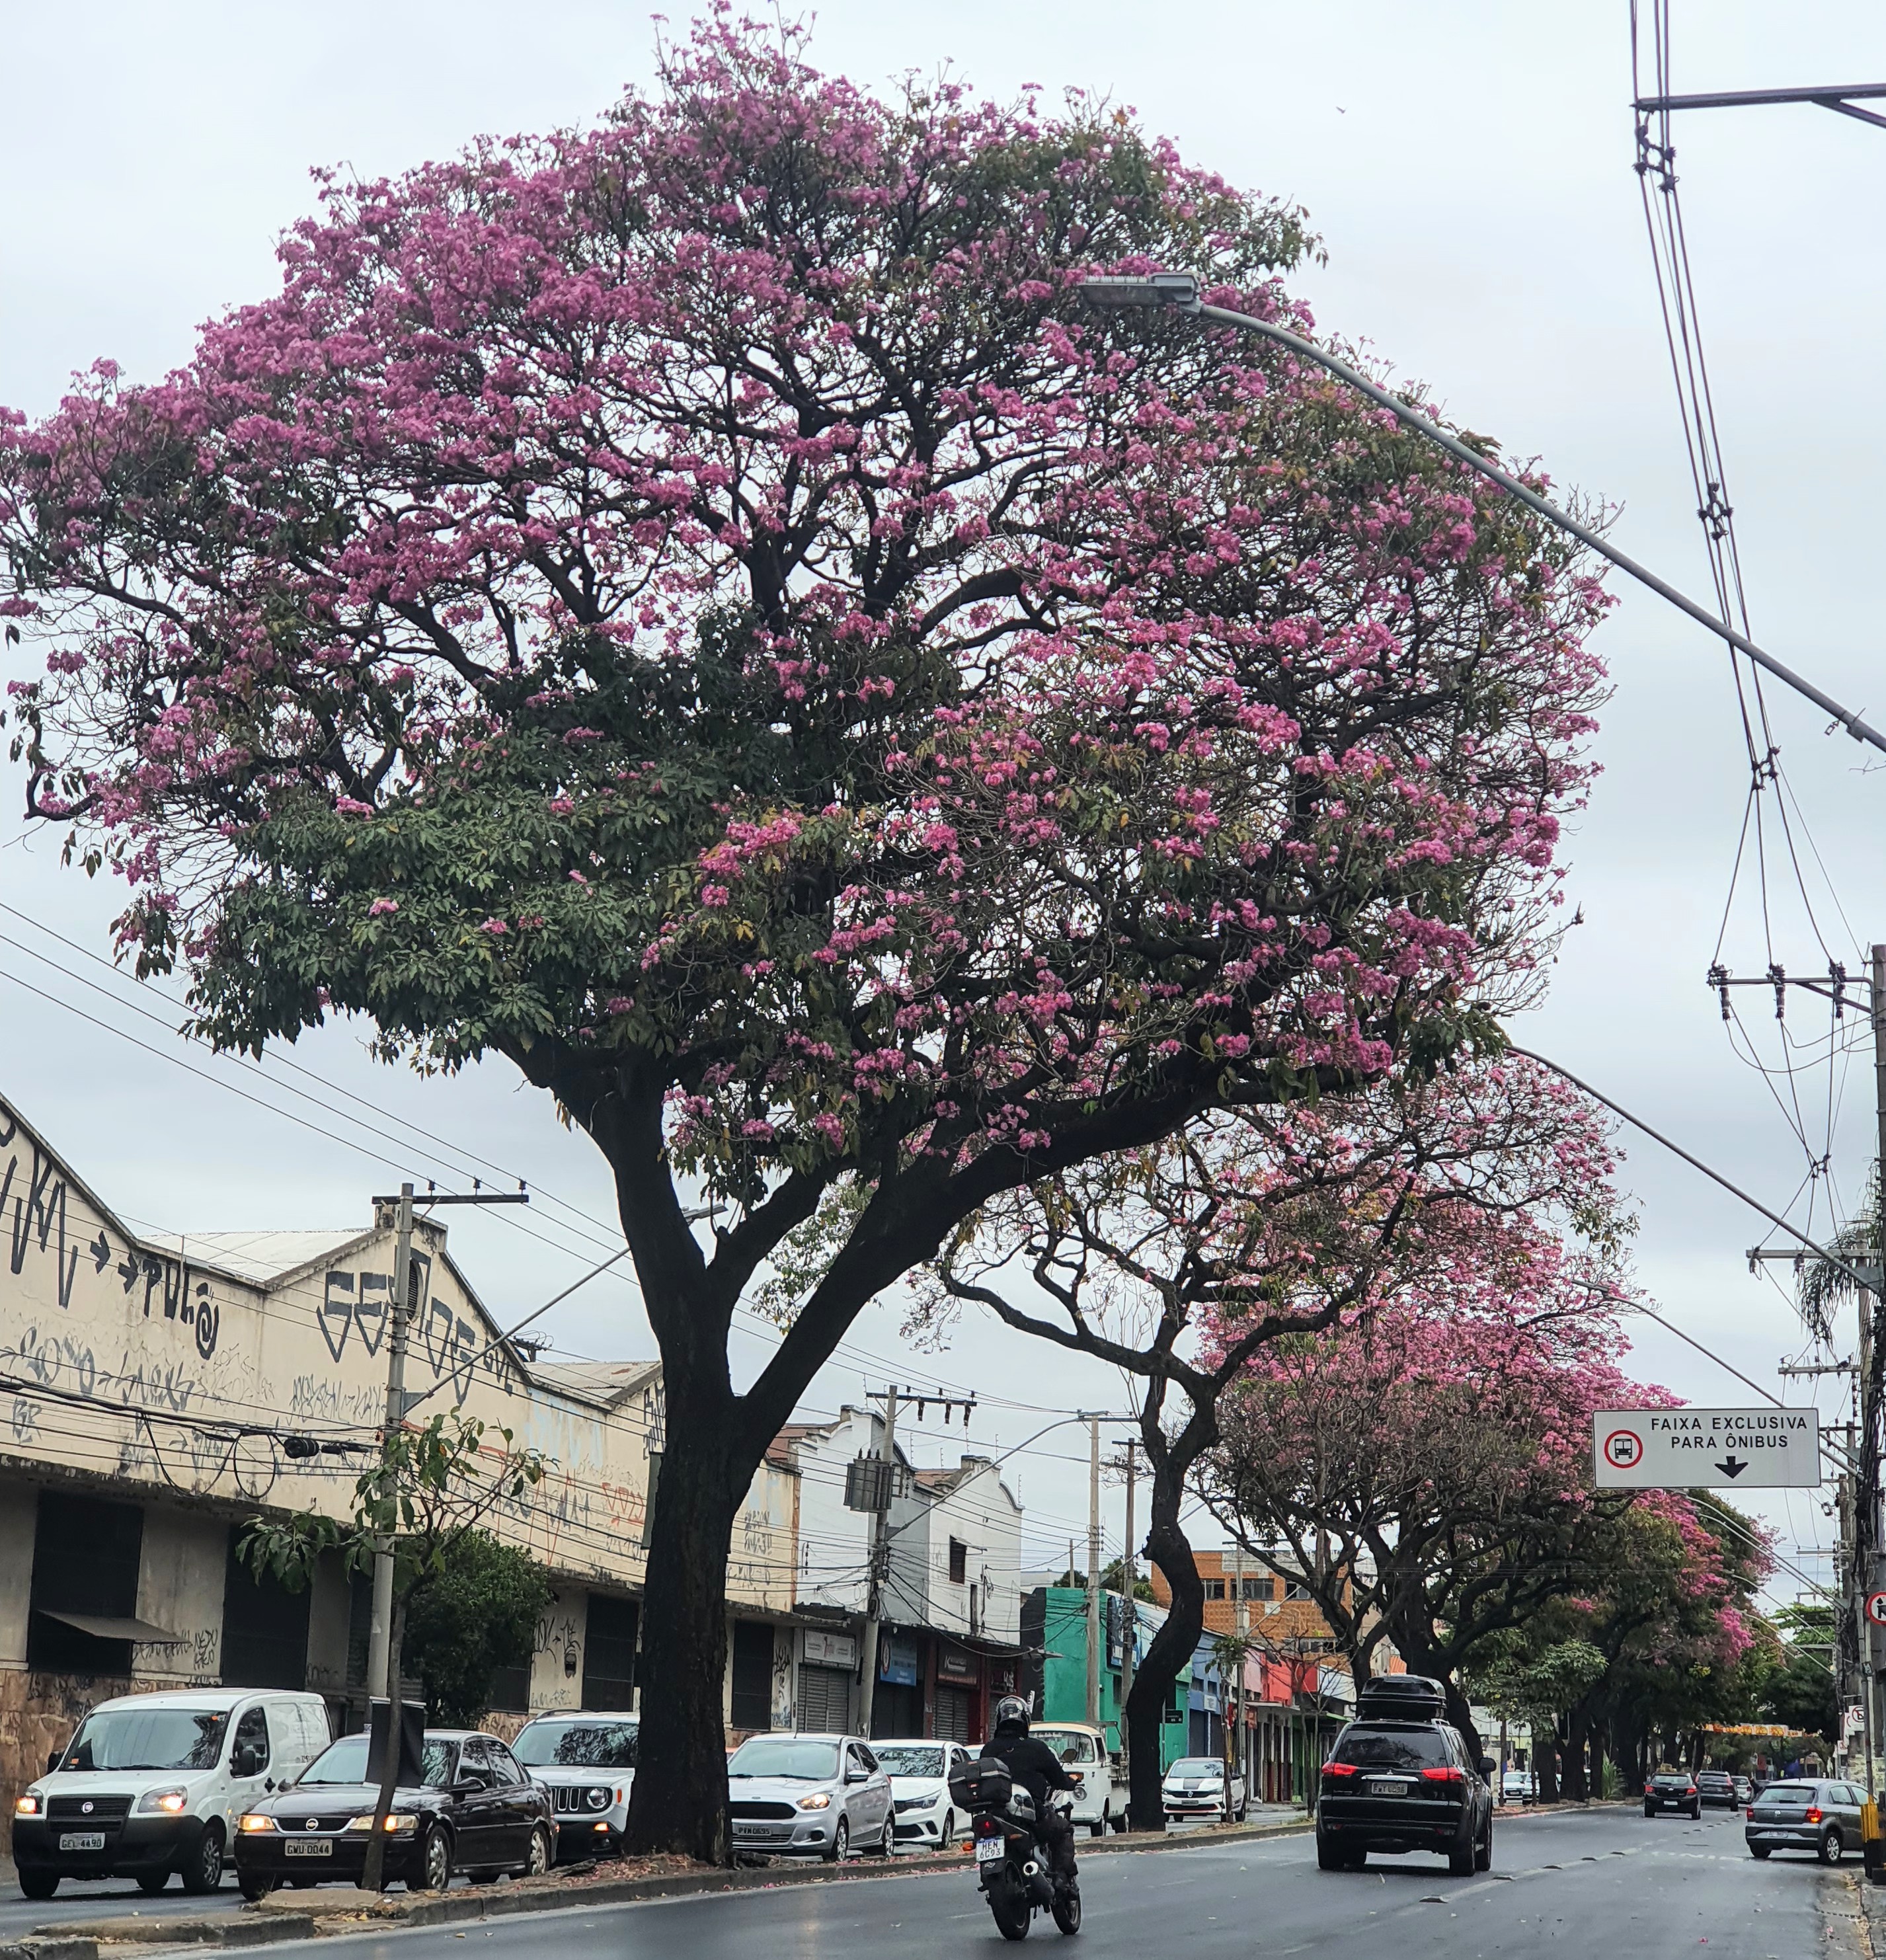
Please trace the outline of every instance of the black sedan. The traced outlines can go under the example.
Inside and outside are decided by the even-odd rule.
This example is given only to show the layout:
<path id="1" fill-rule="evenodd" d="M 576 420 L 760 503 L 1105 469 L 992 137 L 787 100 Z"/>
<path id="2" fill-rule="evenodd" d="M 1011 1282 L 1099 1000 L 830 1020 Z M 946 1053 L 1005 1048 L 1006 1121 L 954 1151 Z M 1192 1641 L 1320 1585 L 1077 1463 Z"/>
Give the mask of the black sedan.
<path id="1" fill-rule="evenodd" d="M 555 1841 L 555 1819 L 549 1794 L 529 1778 L 499 1739 L 469 1731 L 427 1730 L 419 1782 L 397 1788 L 386 1822 L 386 1876 L 413 1889 L 444 1889 L 456 1871 L 482 1880 L 506 1873 L 534 1876 L 549 1869 Z M 235 1860 L 240 1890 L 250 1900 L 259 1899 L 284 1882 L 304 1885 L 331 1879 L 359 1882 L 379 1791 L 367 1780 L 367 1738 L 357 1734 L 336 1742 L 294 1782 L 241 1815 L 235 1835 Z"/>
<path id="2" fill-rule="evenodd" d="M 1659 1770 L 1643 1786 L 1644 1815 L 1651 1818 L 1665 1809 L 1675 1809 L 1694 1818 L 1700 1818 L 1701 1797 L 1695 1778 L 1687 1771 Z"/>

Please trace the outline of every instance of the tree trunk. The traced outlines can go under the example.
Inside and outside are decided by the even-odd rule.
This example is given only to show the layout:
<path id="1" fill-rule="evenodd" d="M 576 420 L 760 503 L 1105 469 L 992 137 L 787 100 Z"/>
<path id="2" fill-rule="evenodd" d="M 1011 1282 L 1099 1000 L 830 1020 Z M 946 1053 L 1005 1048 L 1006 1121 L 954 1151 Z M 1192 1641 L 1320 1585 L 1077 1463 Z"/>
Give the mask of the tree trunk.
<path id="1" fill-rule="evenodd" d="M 1604 1770 L 1606 1753 L 1605 1734 L 1602 1725 L 1595 1722 L 1592 1724 L 1589 1738 L 1589 1787 L 1592 1800 L 1601 1800 L 1604 1796 Z"/>
<path id="2" fill-rule="evenodd" d="M 1555 1732 L 1550 1724 L 1535 1717 L 1531 1726 L 1535 1771 L 1537 1778 L 1538 1800 L 1542 1803 L 1557 1803 L 1560 1799 L 1558 1757 Z"/>
<path id="3" fill-rule="evenodd" d="M 666 1437 L 655 1495 L 646 1579 L 638 1688 L 638 1772 L 632 1787 L 625 1847 L 630 1853 L 674 1853 L 713 1865 L 730 1862 L 724 1698 L 727 1648 L 726 1576 L 734 1519 L 755 1467 L 736 1462 L 732 1398 L 705 1395 L 671 1370 L 664 1372 Z"/>
<path id="4" fill-rule="evenodd" d="M 1468 1701 L 1452 1675 L 1443 1672 L 1440 1677 L 1443 1684 L 1448 1721 L 1456 1729 L 1467 1744 L 1469 1754 L 1476 1765 L 1486 1752 L 1483 1741 L 1473 1719 Z"/>
<path id="5" fill-rule="evenodd" d="M 1563 1752 L 1563 1795 L 1568 1801 L 1582 1803 L 1588 1801 L 1589 1794 L 1586 1779 L 1586 1717 L 1582 1709 L 1575 1709 L 1567 1716 Z"/>
<path id="6" fill-rule="evenodd" d="M 1162 1737 L 1163 1718 L 1179 1675 L 1194 1657 L 1204 1626 L 1204 1591 L 1188 1540 L 1178 1519 L 1185 1477 L 1165 1448 L 1148 1452 L 1153 1464 L 1150 1525 L 1143 1549 L 1167 1580 L 1172 1605 L 1136 1673 L 1127 1706 L 1131 1748 L 1129 1819 L 1135 1830 L 1163 1831 Z"/>

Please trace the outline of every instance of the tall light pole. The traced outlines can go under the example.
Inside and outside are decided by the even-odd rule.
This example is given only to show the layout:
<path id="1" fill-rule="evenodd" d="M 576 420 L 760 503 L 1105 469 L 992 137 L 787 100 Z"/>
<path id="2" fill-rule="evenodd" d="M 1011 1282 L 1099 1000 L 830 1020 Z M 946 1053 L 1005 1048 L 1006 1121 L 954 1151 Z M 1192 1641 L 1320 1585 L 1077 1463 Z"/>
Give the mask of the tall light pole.
<path id="1" fill-rule="evenodd" d="M 1675 606 L 1840 723 L 1854 738 L 1886 753 L 1886 737 L 1749 639 L 1433 421 L 1343 361 L 1292 331 L 1257 317 L 1202 302 L 1197 278 L 1190 273 L 1162 273 L 1145 277 L 1101 275 L 1080 281 L 1078 291 L 1089 304 L 1102 310 L 1142 309 L 1175 313 L 1260 336 L 1324 369 L 1570 536 Z"/>

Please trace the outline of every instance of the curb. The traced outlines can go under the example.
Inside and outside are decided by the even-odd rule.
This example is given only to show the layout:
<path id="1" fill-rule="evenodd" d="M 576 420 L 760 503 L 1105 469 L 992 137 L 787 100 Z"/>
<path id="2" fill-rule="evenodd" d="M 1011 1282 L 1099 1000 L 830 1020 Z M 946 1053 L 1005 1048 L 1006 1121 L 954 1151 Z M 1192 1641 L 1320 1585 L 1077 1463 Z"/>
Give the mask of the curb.
<path id="1" fill-rule="evenodd" d="M 972 1869 L 972 1857 L 954 1853 L 870 1861 L 835 1869 L 819 1865 L 771 1866 L 610 1882 L 581 1887 L 457 1893 L 371 1909 L 361 1918 L 338 1919 L 313 1913 L 259 1913 L 244 1907 L 236 1917 L 211 1920 L 140 1917 L 46 1930 L 17 1947 L 0 1946 L 0 1960 L 98 1960 L 99 1946 L 121 1943 L 153 1946 L 240 1949 L 318 1936 L 331 1926 L 336 1933 L 421 1929 L 539 1912 L 592 1909 L 670 1898 L 810 1885 L 854 1883 Z M 1078 1857 L 1180 1850 L 1197 1845 L 1247 1842 L 1301 1834 L 1312 1827 L 1307 1819 L 1287 1822 L 1226 1827 L 1183 1834 L 1118 1834 L 1077 1847 Z"/>

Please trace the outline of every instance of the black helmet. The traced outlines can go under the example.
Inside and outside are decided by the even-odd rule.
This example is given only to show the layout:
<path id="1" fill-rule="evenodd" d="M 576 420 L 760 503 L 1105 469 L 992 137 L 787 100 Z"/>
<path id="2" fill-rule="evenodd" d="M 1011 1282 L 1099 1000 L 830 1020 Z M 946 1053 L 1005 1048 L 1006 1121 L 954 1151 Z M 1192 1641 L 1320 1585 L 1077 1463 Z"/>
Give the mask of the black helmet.
<path id="1" fill-rule="evenodd" d="M 1018 1726 L 1026 1732 L 1029 1726 L 1030 1713 L 1028 1703 L 1021 1698 L 1012 1695 L 1003 1698 L 997 1702 L 995 1710 L 997 1728 Z"/>

